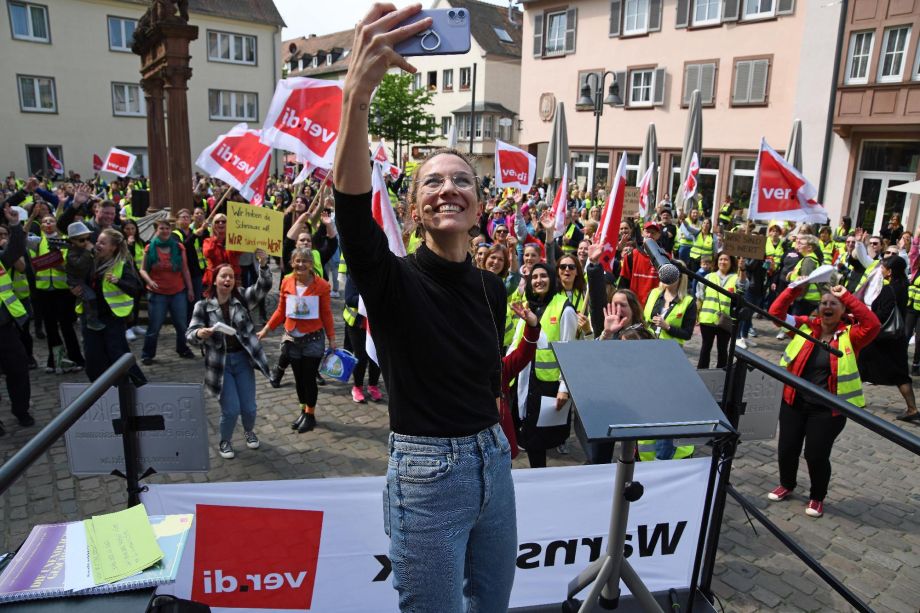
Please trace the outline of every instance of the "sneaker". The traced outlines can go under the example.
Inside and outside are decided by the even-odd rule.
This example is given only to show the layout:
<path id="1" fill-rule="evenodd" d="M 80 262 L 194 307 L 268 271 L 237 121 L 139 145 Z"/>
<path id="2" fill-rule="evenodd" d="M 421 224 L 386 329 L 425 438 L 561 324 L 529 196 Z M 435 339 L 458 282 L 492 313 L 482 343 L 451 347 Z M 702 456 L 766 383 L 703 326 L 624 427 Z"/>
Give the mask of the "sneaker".
<path id="1" fill-rule="evenodd" d="M 747 349 L 749 347 L 748 346 L 744 338 L 740 338 L 736 339 L 736 347 L 743 349 Z"/>
<path id="2" fill-rule="evenodd" d="M 83 370 L 83 365 L 74 362 L 66 358 L 61 361 L 61 368 L 65 373 L 69 373 L 78 372 Z"/>
<path id="3" fill-rule="evenodd" d="M 146 330 L 147 330 L 146 326 L 137 325 L 132 328 L 133 331 L 136 335 L 141 336 L 146 334 Z"/>
<path id="4" fill-rule="evenodd" d="M 252 431 L 244 431 L 244 437 L 246 442 L 246 446 L 250 449 L 258 449 L 260 446 L 260 442 L 256 434 Z"/>
<path id="5" fill-rule="evenodd" d="M 758 335 L 757 330 L 752 326 L 749 331 L 749 337 L 752 338 L 756 338 Z"/>
<path id="6" fill-rule="evenodd" d="M 220 441 L 219 446 L 219 454 L 222 458 L 227 459 L 232 459 L 235 457 L 235 453 L 230 442 L 228 441 Z"/>
<path id="7" fill-rule="evenodd" d="M 746 344 L 750 347 L 757 347 L 758 343 L 753 340 L 749 336 L 746 340 Z"/>
<path id="8" fill-rule="evenodd" d="M 782 501 L 786 499 L 792 495 L 792 490 L 786 488 L 782 486 L 778 486 L 772 491 L 768 493 L 768 499 L 775 501 Z"/>
<path id="9" fill-rule="evenodd" d="M 331 290 L 333 291 L 330 291 L 330 297 L 333 298 L 339 298 L 340 296 L 339 292 L 335 290 Z"/>
<path id="10" fill-rule="evenodd" d="M 383 396 L 378 386 L 374 385 L 368 385 L 367 388 L 367 393 L 374 402 L 382 402 Z"/>
<path id="11" fill-rule="evenodd" d="M 366 404 L 367 401 L 361 388 L 357 386 L 353 386 L 351 392 L 353 402 L 357 403 Z"/>
<path id="12" fill-rule="evenodd" d="M 154 362 L 154 358 L 150 357 L 142 357 L 141 362 L 143 365 L 148 366 L 153 364 Z"/>
<path id="13" fill-rule="evenodd" d="M 776 338 L 778 340 L 784 340 L 786 337 L 786 333 L 782 330 L 781 330 L 777 333 Z"/>
<path id="14" fill-rule="evenodd" d="M 127 341 L 130 342 L 137 340 L 137 336 L 131 328 L 127 328 L 125 335 Z"/>
<path id="15" fill-rule="evenodd" d="M 808 516 L 817 518 L 823 516 L 823 502 L 815 500 L 809 500 L 808 504 L 805 511 Z"/>
<path id="16" fill-rule="evenodd" d="M 54 374 L 56 370 L 54 366 L 50 365 L 49 365 L 44 368 L 46 374 Z"/>

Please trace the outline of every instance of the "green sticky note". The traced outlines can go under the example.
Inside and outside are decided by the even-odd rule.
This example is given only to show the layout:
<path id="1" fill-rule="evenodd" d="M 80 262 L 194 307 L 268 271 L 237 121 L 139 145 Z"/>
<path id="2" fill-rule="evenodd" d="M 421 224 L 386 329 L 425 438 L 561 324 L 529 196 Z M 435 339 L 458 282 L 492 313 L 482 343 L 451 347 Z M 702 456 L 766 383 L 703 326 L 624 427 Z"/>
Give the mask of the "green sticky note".
<path id="1" fill-rule="evenodd" d="M 97 585 L 117 581 L 141 572 L 163 558 L 163 553 L 158 545 L 144 505 L 137 505 L 126 510 L 94 517 L 88 521 L 87 534 L 94 581 Z"/>

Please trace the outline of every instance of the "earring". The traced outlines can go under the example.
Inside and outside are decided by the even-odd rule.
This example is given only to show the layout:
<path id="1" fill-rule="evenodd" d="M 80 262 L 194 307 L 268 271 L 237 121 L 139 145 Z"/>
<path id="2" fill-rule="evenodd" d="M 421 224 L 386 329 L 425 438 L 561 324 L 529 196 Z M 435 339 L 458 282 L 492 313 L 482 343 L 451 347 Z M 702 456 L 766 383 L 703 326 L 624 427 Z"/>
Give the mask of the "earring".
<path id="1" fill-rule="evenodd" d="M 481 233 L 481 228 L 477 225 L 473 225 L 468 231 L 470 238 L 474 238 L 480 235 Z"/>

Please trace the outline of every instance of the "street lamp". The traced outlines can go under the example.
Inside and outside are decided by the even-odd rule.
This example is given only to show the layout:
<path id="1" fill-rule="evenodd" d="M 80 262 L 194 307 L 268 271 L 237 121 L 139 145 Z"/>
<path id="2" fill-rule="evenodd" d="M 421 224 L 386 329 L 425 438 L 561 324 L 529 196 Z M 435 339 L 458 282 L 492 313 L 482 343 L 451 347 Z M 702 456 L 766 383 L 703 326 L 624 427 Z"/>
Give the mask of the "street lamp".
<path id="1" fill-rule="evenodd" d="M 606 71 L 600 75 L 600 83 L 598 87 L 598 73 L 591 72 L 587 76 L 576 105 L 583 106 L 593 105 L 596 122 L 595 135 L 592 161 L 591 186 L 592 202 L 596 202 L 596 173 L 600 119 L 603 113 L 603 103 L 612 106 L 622 105 L 623 101 L 619 93 L 620 87 L 615 74 L 611 71 Z M 609 86 L 607 96 L 602 101 L 601 96 L 606 78 L 609 74 L 612 78 L 612 82 Z M 593 100 L 591 93 L 592 89 L 591 84 L 595 85 Z"/>

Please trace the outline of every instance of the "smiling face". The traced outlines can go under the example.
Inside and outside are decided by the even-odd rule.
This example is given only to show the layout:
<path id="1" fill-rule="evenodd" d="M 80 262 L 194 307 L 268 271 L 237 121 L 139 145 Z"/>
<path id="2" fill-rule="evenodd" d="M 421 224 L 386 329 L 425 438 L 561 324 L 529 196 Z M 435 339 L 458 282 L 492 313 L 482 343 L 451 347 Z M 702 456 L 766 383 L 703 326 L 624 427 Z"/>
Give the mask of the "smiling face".
<path id="1" fill-rule="evenodd" d="M 503 252 L 499 250 L 489 253 L 485 261 L 485 269 L 496 274 L 501 274 L 505 264 L 505 258 Z"/>
<path id="2" fill-rule="evenodd" d="M 116 210 L 114 206 L 99 206 L 96 213 L 96 222 L 100 228 L 106 228 L 111 226 L 114 222 L 116 214 Z"/>
<path id="3" fill-rule="evenodd" d="M 312 249 L 312 236 L 307 232 L 301 232 L 297 237 L 296 244 L 296 248 L 301 248 Z"/>
<path id="4" fill-rule="evenodd" d="M 550 286 L 550 278 L 546 269 L 542 268 L 537 268 L 532 271 L 530 278 L 531 288 L 533 293 L 538 296 L 542 296 L 546 294 Z"/>
<path id="5" fill-rule="evenodd" d="M 196 227 L 200 227 L 203 223 L 206 217 L 204 210 L 200 207 L 195 207 L 193 214 L 193 219 Z"/>
<path id="6" fill-rule="evenodd" d="M 98 257 L 104 260 L 113 257 L 117 248 L 117 246 L 113 240 L 105 233 L 101 233 L 95 244 L 95 250 Z"/>
<path id="7" fill-rule="evenodd" d="M 728 274 L 731 269 L 731 257 L 727 254 L 724 253 L 719 256 L 718 261 L 718 270 L 724 274 Z"/>
<path id="8" fill-rule="evenodd" d="M 312 262 L 305 257 L 298 255 L 294 255 L 291 262 L 292 270 L 298 279 L 303 279 L 309 276 L 312 270 Z"/>
<path id="9" fill-rule="evenodd" d="M 222 266 L 216 275 L 215 284 L 219 298 L 220 297 L 229 296 L 235 286 L 235 275 L 231 266 Z"/>
<path id="10" fill-rule="evenodd" d="M 575 257 L 571 255 L 566 255 L 559 259 L 557 269 L 559 279 L 563 287 L 567 290 L 572 290 L 577 273 L 577 262 Z"/>
<path id="11" fill-rule="evenodd" d="M 845 308 L 841 301 L 831 293 L 826 293 L 822 295 L 818 310 L 823 325 L 827 327 L 836 327 L 839 323 L 845 311 Z"/>
<path id="12" fill-rule="evenodd" d="M 417 211 L 425 228 L 433 233 L 466 234 L 472 226 L 476 224 L 482 211 L 482 205 L 477 196 L 477 180 L 471 167 L 461 158 L 456 155 L 444 153 L 431 158 L 419 170 L 419 178 L 415 187 L 415 199 Z"/>
<path id="13" fill-rule="evenodd" d="M 489 247 L 484 244 L 480 244 L 477 248 L 475 253 L 474 262 L 475 266 L 480 269 L 484 268 L 485 264 L 485 260 L 487 256 L 489 251 Z"/>
<path id="14" fill-rule="evenodd" d="M 170 239 L 171 231 L 171 224 L 167 223 L 159 223 L 156 227 L 156 237 L 162 241 L 167 241 Z"/>
<path id="15" fill-rule="evenodd" d="M 584 265 L 587 261 L 589 248 L 591 244 L 588 240 L 584 240 L 579 243 L 576 254 L 579 261 Z"/>
<path id="16" fill-rule="evenodd" d="M 531 267 L 540 261 L 541 257 L 539 248 L 534 245 L 528 245 L 524 248 L 523 255 L 523 261 L 524 265 Z"/>

